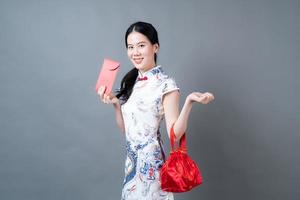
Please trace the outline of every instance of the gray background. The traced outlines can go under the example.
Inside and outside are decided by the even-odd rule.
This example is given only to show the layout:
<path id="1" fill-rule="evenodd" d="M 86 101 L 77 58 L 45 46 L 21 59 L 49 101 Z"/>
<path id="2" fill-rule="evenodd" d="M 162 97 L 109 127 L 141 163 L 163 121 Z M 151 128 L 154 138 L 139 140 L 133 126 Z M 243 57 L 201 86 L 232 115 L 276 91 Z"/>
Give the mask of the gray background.
<path id="1" fill-rule="evenodd" d="M 138 20 L 150 21 L 158 30 L 161 44 L 159 62 L 169 74 L 175 78 L 181 89 L 181 106 L 186 95 L 193 91 L 209 91 L 215 94 L 216 100 L 209 105 L 195 105 L 191 113 L 188 131 L 188 143 L 190 155 L 200 166 L 204 179 L 204 184 L 188 193 L 176 195 L 176 199 L 231 200 L 235 199 L 252 200 L 298 199 L 300 195 L 299 154 L 300 139 L 299 135 L 300 109 L 299 73 L 300 57 L 300 1 L 284 0 L 250 0 L 246 1 L 230 0 L 167 0 L 163 1 L 135 0 L 120 1 L 80 0 L 69 1 L 65 0 L 34 1 L 0 0 L 0 193 L 0 200 L 108 200 L 120 199 L 125 155 L 125 139 L 116 126 L 112 107 L 101 103 L 94 90 L 94 85 L 104 57 L 109 57 L 120 61 L 123 65 L 117 80 L 118 86 L 122 76 L 131 68 L 124 45 L 124 34 L 129 25 Z M 161 131 L 166 136 L 164 124 Z M 169 145 L 165 136 L 165 146 Z"/>

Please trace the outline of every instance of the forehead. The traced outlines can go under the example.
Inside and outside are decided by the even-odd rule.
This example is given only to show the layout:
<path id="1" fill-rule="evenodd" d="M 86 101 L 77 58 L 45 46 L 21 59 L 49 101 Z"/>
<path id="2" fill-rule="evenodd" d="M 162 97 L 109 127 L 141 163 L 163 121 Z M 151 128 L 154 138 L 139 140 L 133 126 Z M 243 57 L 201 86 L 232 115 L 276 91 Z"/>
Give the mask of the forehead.
<path id="1" fill-rule="evenodd" d="M 145 42 L 149 43 L 150 42 L 146 36 L 138 32 L 133 31 L 135 32 L 130 33 L 127 38 L 127 43 L 130 44 L 136 44 L 138 43 Z"/>

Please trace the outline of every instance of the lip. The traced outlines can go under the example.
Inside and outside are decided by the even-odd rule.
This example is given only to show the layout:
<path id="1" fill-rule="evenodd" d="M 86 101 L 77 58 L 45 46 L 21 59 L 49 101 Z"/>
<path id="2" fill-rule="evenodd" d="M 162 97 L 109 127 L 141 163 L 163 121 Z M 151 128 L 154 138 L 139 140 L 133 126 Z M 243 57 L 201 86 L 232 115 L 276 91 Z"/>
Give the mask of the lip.
<path id="1" fill-rule="evenodd" d="M 136 64 L 140 64 L 142 62 L 143 58 L 133 58 L 133 60 Z"/>

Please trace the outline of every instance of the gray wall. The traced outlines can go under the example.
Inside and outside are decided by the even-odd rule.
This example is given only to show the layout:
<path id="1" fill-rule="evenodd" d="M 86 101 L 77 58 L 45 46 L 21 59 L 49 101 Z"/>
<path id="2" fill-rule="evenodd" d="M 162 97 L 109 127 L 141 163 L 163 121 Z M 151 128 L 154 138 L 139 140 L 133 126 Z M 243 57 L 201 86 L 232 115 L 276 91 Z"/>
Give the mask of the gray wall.
<path id="1" fill-rule="evenodd" d="M 174 76 L 181 89 L 182 101 L 190 91 L 210 91 L 216 95 L 215 102 L 207 106 L 195 105 L 190 117 L 188 133 L 189 152 L 202 169 L 204 184 L 188 193 L 176 195 L 176 199 L 235 200 L 271 200 L 296 199 L 300 197 L 299 153 L 300 139 L 299 135 L 300 109 L 299 73 L 300 57 L 300 1 L 284 0 L 193 0 L 167 0 L 163 1 L 131 0 L 117 2 L 94 0 L 64 0 L 34 1 L 0 0 L 0 192 L 0 200 L 73 200 L 120 199 L 125 155 L 125 140 L 115 125 L 113 107 L 101 104 L 94 90 L 94 85 L 104 57 L 109 57 L 120 61 L 123 65 L 117 81 L 131 68 L 124 46 L 124 34 L 127 27 L 137 20 L 149 21 L 158 29 L 161 45 L 158 61 L 170 75 Z M 166 135 L 164 125 L 161 130 Z"/>

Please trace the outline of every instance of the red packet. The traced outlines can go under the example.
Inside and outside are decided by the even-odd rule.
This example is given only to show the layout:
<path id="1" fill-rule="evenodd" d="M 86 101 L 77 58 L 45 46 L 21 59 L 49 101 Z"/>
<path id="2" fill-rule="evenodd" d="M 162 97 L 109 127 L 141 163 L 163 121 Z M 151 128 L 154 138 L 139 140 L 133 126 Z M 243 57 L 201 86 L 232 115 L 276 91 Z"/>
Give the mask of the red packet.
<path id="1" fill-rule="evenodd" d="M 104 60 L 101 71 L 100 71 L 97 82 L 95 88 L 96 92 L 97 92 L 100 86 L 106 86 L 106 90 L 105 93 L 108 94 L 112 91 L 112 88 L 117 74 L 120 66 L 120 63 L 116 61 L 108 59 L 104 59 Z"/>

